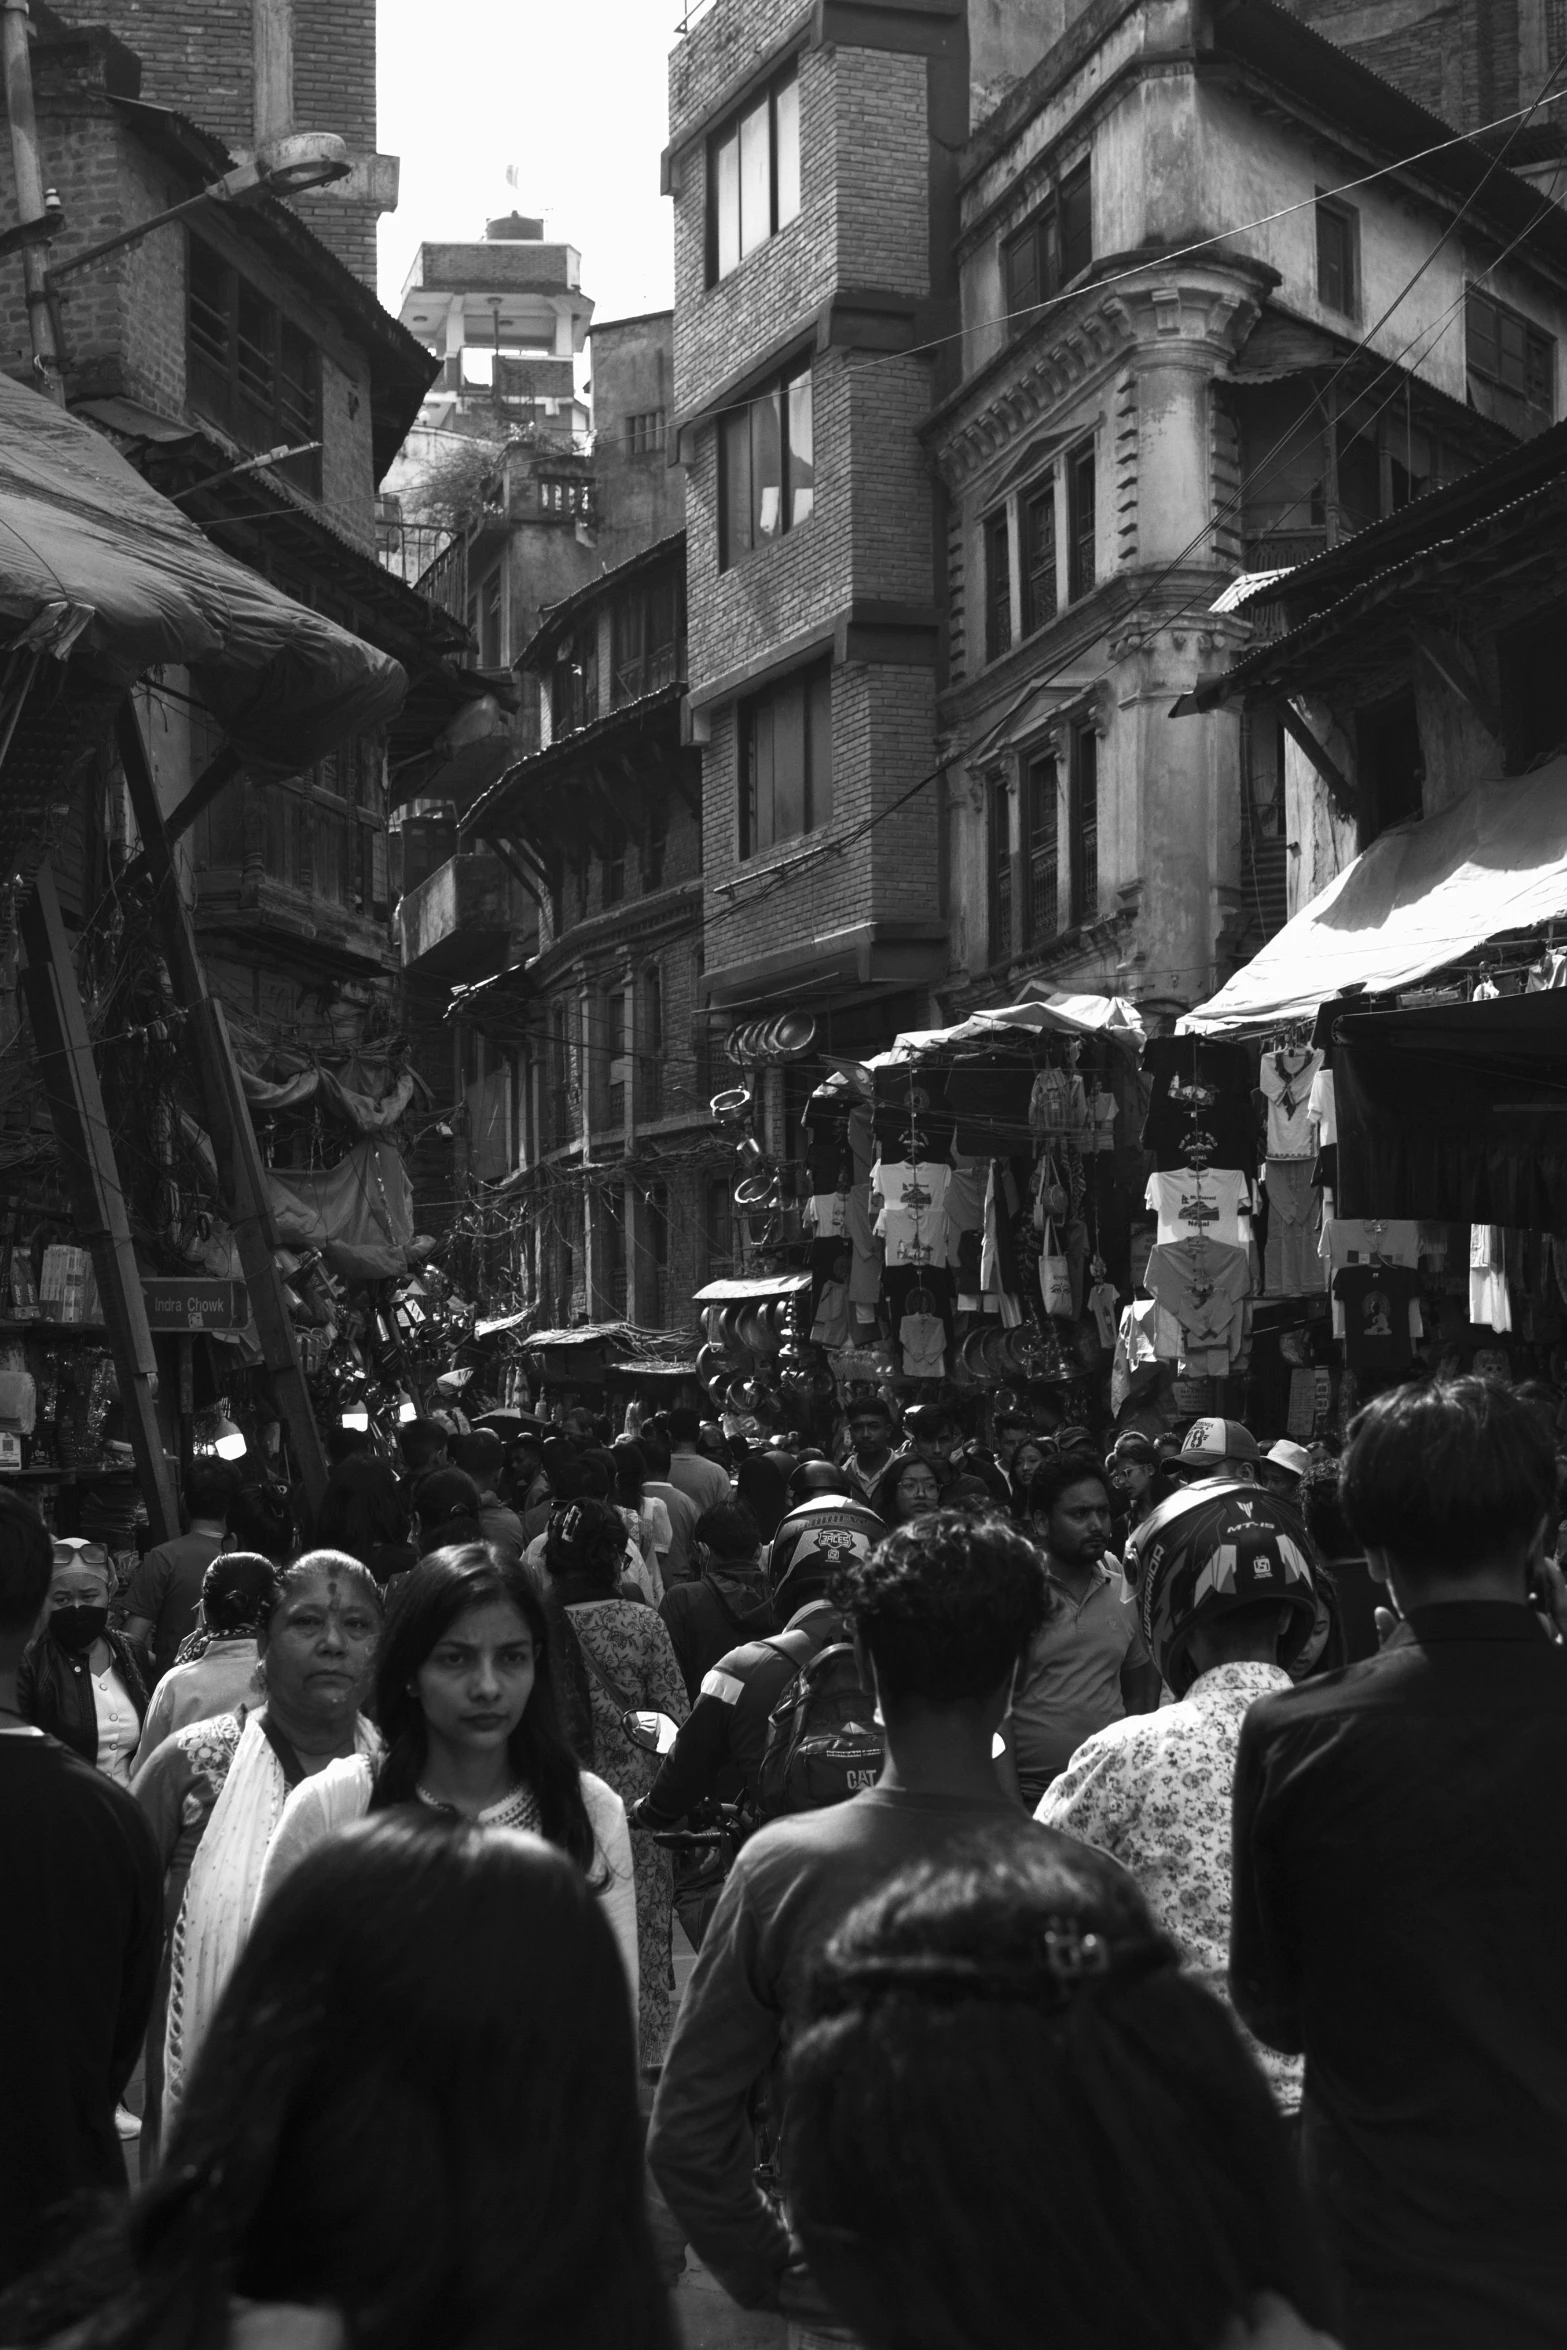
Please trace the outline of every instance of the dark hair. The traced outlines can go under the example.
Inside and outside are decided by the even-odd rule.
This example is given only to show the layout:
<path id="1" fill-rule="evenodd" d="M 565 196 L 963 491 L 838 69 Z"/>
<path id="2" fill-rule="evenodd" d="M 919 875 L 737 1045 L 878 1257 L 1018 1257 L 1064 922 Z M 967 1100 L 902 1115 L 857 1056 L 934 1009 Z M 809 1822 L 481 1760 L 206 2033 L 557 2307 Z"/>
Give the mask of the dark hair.
<path id="1" fill-rule="evenodd" d="M 406 1543 L 408 1531 L 408 1506 L 403 1486 L 390 1462 L 373 1456 L 355 1456 L 340 1464 L 330 1474 L 316 1522 L 316 1542 L 345 1551 L 371 1566 L 380 1547 Z"/>
<path id="2" fill-rule="evenodd" d="M 760 1540 L 771 1540 L 788 1506 L 788 1484 L 794 1465 L 788 1456 L 773 1452 L 747 1453 L 735 1473 L 736 1495 L 753 1520 Z"/>
<path id="3" fill-rule="evenodd" d="M 1278 2293 L 1313 2328 L 1332 2323 L 1327 2285 L 1289 2141 L 1268 2089 L 1223 2006 L 1183 1974 L 1130 1879 L 1107 1857 L 1063 1838 L 994 1829 L 972 1830 L 942 1858 L 912 1865 L 852 1911 L 819 1960 L 789 2057 L 787 2158 L 790 2213 L 813 2271 L 841 2316 L 873 2350 L 1210 2350 L 1262 2292 Z M 1074 1966 L 1093 1948 L 1101 1964 L 1086 1972 Z"/>
<path id="4" fill-rule="evenodd" d="M 626 1567 L 627 1530 L 617 1511 L 607 1502 L 589 1498 L 554 1508 L 545 1535 L 544 1564 L 554 1579 L 578 1575 L 602 1586 L 605 1596 L 615 1596 Z"/>
<path id="5" fill-rule="evenodd" d="M 197 1456 L 184 1482 L 184 1493 L 189 1517 L 226 1520 L 228 1509 L 240 1489 L 241 1479 L 238 1469 L 228 1462 Z"/>
<path id="6" fill-rule="evenodd" d="M 1097 1483 L 1104 1491 L 1108 1502 L 1110 1494 L 1109 1472 L 1096 1454 L 1086 1450 L 1055 1453 L 1047 1448 L 1041 1471 L 1027 1486 L 1027 1507 L 1031 1517 L 1048 1516 L 1072 1486 L 1091 1481 Z"/>
<path id="7" fill-rule="evenodd" d="M 601 1909 L 572 1867 L 531 1839 L 402 1815 L 356 1823 L 299 1863 L 262 1910 L 220 2003 L 174 2130 L 168 2164 L 49 2280 L 75 2310 L 29 2311 L 35 2341 L 104 2297 L 82 2275 L 115 2276 L 113 2296 L 84 2331 L 95 2350 L 217 2350 L 229 2340 L 232 2297 L 333 2306 L 359 2350 L 411 2350 L 434 2341 L 467 2350 L 525 2339 L 539 2350 L 674 2350 L 671 2324 L 648 2233 L 631 2027 L 623 1969 Z"/>
<path id="8" fill-rule="evenodd" d="M 703 1513 L 694 1530 L 695 1539 L 704 1544 L 721 1562 L 741 1562 L 757 1558 L 764 1537 L 760 1527 L 743 1501 L 731 1500 L 715 1504 Z"/>
<path id="9" fill-rule="evenodd" d="M 36 1510 L 18 1495 L 0 1486 L 0 1633 L 30 1632 L 41 1608 L 51 1582 L 53 1554 L 50 1536 Z"/>
<path id="10" fill-rule="evenodd" d="M 504 1464 L 505 1448 L 500 1435 L 491 1428 L 477 1428 L 466 1434 L 457 1434 L 450 1439 L 449 1448 L 453 1464 L 470 1474 L 479 1485 L 492 1483 Z"/>
<path id="11" fill-rule="evenodd" d="M 350 1459 L 371 1452 L 372 1440 L 369 1430 L 340 1425 L 328 1429 L 325 1441 L 325 1449 L 329 1463 L 334 1469 Z"/>
<path id="12" fill-rule="evenodd" d="M 311 1574 L 345 1575 L 360 1581 L 375 1601 L 378 1611 L 384 1607 L 385 1596 L 374 1575 L 359 1559 L 348 1553 L 325 1546 L 317 1546 L 301 1554 L 289 1564 L 274 1571 L 273 1595 L 267 1614 L 268 1623 L 287 1598 L 294 1582 Z"/>
<path id="13" fill-rule="evenodd" d="M 872 1659 L 884 1697 L 950 1704 L 981 1700 L 1003 1683 L 1051 1609 L 1048 1589 L 1035 1549 L 1017 1530 L 995 1518 L 976 1520 L 949 1509 L 925 1515 L 890 1533 L 865 1559 L 845 1566 L 834 1590 Z"/>
<path id="14" fill-rule="evenodd" d="M 448 1448 L 450 1440 L 448 1432 L 441 1424 L 427 1418 L 419 1418 L 401 1425 L 398 1431 L 398 1440 L 402 1458 L 407 1470 L 417 1478 Z"/>
<path id="15" fill-rule="evenodd" d="M 443 1548 L 425 1557 L 401 1580 L 393 1597 L 376 1660 L 376 1715 L 388 1748 L 377 1775 L 373 1810 L 413 1802 L 428 1750 L 424 1718 L 413 1684 L 417 1673 L 459 1615 L 498 1600 L 512 1604 L 528 1625 L 536 1650 L 535 1681 L 528 1705 L 508 1744 L 513 1767 L 539 1803 L 541 1832 L 587 1871 L 594 1861 L 594 1839 L 583 1801 L 578 1764 L 562 1733 L 554 1685 L 551 1635 L 543 1600 L 531 1573 L 499 1547 L 479 1542 Z"/>
<path id="16" fill-rule="evenodd" d="M 1554 1441 L 1537 1408 L 1498 1380 L 1467 1376 L 1394 1389 L 1374 1399 L 1355 1417 L 1341 1468 L 1340 1491 L 1347 1521 L 1364 1546 L 1388 1552 L 1413 1584 L 1436 1570 L 1452 1574 L 1526 1549 L 1540 1521 L 1556 1509 Z"/>
<path id="17" fill-rule="evenodd" d="M 1340 1463 L 1335 1457 L 1311 1458 L 1301 1476 L 1294 1502 L 1312 1542 L 1325 1560 L 1353 1558 L 1360 1546 L 1345 1519 L 1340 1492 Z"/>
<path id="18" fill-rule="evenodd" d="M 612 1485 L 612 1479 L 602 1460 L 589 1450 L 569 1450 L 569 1456 L 551 1468 L 552 1495 L 556 1501 L 579 1500 L 606 1501 Z"/>
<path id="19" fill-rule="evenodd" d="M 630 1437 L 619 1437 L 610 1449 L 610 1459 L 614 1475 L 613 1493 L 618 1502 L 628 1508 L 639 1509 L 643 1496 L 643 1487 L 647 1473 L 644 1453 L 638 1442 Z"/>
<path id="20" fill-rule="evenodd" d="M 256 1629 L 270 1618 L 278 1597 L 278 1571 L 275 1563 L 263 1553 L 237 1550 L 219 1554 L 205 1570 L 200 1595 L 202 1616 L 208 1629 L 216 1636 L 227 1637 Z"/>
<path id="21" fill-rule="evenodd" d="M 891 1427 L 893 1420 L 892 1410 L 883 1397 L 876 1395 L 858 1399 L 847 1408 L 844 1415 L 844 1426 L 850 1426 L 858 1419 L 876 1417 Z"/>
<path id="22" fill-rule="evenodd" d="M 421 1556 L 432 1549 L 451 1545 L 432 1541 L 432 1535 L 455 1525 L 469 1530 L 467 1539 L 478 1539 L 480 1500 L 478 1487 L 467 1473 L 457 1468 L 443 1468 L 429 1472 L 414 1487 L 413 1506 L 419 1517 Z M 456 1535 L 454 1541 L 466 1538 Z"/>
<path id="23" fill-rule="evenodd" d="M 238 1550 L 262 1554 L 280 1565 L 294 1548 L 296 1528 L 292 1505 L 286 1492 L 280 1487 L 249 1483 L 237 1494 L 227 1513 L 227 1529 Z"/>
<path id="24" fill-rule="evenodd" d="M 923 1468 L 928 1475 L 934 1475 L 932 1465 L 916 1452 L 898 1454 L 878 1478 L 872 1493 L 870 1505 L 889 1527 L 895 1525 L 898 1490 L 904 1475 L 913 1467 Z"/>
<path id="25" fill-rule="evenodd" d="M 677 1444 L 696 1444 L 700 1437 L 703 1423 L 698 1410 L 685 1406 L 672 1407 L 664 1416 L 671 1447 Z"/>
<path id="26" fill-rule="evenodd" d="M 665 1431 L 654 1423 L 644 1423 L 637 1440 L 644 1459 L 646 1474 L 659 1482 L 666 1482 L 672 1456 L 670 1445 Z"/>

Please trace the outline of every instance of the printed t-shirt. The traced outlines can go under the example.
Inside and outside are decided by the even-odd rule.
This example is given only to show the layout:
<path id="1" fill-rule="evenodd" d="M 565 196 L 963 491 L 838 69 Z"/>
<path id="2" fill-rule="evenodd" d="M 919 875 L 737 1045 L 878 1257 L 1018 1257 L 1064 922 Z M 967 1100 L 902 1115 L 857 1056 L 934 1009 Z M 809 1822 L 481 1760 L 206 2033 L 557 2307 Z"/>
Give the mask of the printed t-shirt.
<path id="1" fill-rule="evenodd" d="M 1406 1369 L 1413 1356 L 1409 1308 L 1418 1299 L 1419 1275 L 1403 1267 L 1349 1266 L 1336 1273 L 1333 1296 L 1344 1306 L 1346 1360 L 1356 1369 L 1391 1372 Z"/>
<path id="2" fill-rule="evenodd" d="M 1186 1353 L 1199 1353 L 1223 1349 L 1233 1358 L 1244 1334 L 1244 1304 L 1251 1288 L 1249 1252 L 1241 1248 L 1226 1248 L 1209 1241 L 1199 1252 L 1182 1245 L 1154 1247 L 1150 1255 L 1144 1283 L 1161 1306 L 1167 1309 L 1180 1327 Z"/>
<path id="3" fill-rule="evenodd" d="M 1251 1188 L 1248 1178 L 1236 1170 L 1217 1168 L 1198 1170 L 1186 1168 L 1151 1176 L 1147 1186 L 1144 1204 L 1158 1216 L 1157 1241 L 1162 1244 L 1181 1242 L 1197 1237 L 1228 1247 L 1243 1247 L 1249 1236 L 1249 1227 L 1243 1231 L 1239 1217 L 1250 1208 Z"/>
<path id="4" fill-rule="evenodd" d="M 1274 1160 L 1314 1156 L 1310 1127 L 1310 1100 L 1313 1080 L 1322 1066 L 1323 1054 L 1316 1049 L 1297 1054 L 1264 1054 L 1261 1065 L 1260 1085 L 1267 1098 L 1267 1157 Z"/>

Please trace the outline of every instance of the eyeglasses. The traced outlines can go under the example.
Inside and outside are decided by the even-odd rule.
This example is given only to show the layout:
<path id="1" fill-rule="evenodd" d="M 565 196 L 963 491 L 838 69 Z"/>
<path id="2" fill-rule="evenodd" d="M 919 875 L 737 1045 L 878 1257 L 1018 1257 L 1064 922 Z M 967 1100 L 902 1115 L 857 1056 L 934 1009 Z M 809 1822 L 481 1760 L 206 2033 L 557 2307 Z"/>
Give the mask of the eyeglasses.
<path id="1" fill-rule="evenodd" d="M 77 1566 L 106 1569 L 110 1563 L 107 1549 L 103 1544 L 80 1538 L 54 1537 L 52 1541 L 52 1564 L 56 1569 Z"/>

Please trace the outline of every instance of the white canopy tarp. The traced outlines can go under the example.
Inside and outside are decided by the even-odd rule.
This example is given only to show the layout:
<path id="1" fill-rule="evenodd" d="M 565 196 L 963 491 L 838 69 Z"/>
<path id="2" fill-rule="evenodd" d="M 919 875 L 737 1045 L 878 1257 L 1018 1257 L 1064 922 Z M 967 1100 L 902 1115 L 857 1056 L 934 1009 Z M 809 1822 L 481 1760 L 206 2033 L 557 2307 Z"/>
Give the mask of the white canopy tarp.
<path id="1" fill-rule="evenodd" d="M 1558 757 L 1526 776 L 1487 782 L 1438 814 L 1398 826 L 1378 838 L 1210 999 L 1178 1022 L 1178 1032 L 1239 1037 L 1258 1034 L 1289 1021 L 1313 1017 L 1320 1004 L 1356 986 L 1371 996 L 1414 984 L 1500 934 L 1567 917 L 1567 757 Z"/>
<path id="2" fill-rule="evenodd" d="M 955 1026 L 939 1030 L 901 1032 L 888 1050 L 871 1058 L 865 1065 L 872 1069 L 910 1063 L 931 1052 L 992 1044 L 1002 1040 L 1007 1030 L 1046 1031 L 1080 1035 L 1109 1034 L 1131 1047 L 1141 1047 L 1145 1037 L 1142 1022 L 1133 1004 L 1120 997 L 1047 993 L 1009 1007 L 980 1011 Z"/>

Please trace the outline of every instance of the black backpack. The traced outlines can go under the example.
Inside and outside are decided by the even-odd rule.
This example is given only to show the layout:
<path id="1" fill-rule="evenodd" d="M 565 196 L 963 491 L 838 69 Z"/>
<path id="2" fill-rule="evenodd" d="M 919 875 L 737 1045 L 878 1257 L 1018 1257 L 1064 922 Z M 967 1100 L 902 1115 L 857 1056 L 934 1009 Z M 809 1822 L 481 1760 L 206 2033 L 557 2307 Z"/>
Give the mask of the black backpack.
<path id="1" fill-rule="evenodd" d="M 865 1688 L 852 1643 L 835 1637 L 804 1657 L 770 1712 L 757 1780 L 757 1797 L 764 1819 L 826 1807 L 875 1785 L 881 1773 L 885 1748 L 884 1732 L 875 1721 L 876 1695 Z M 764 1643 L 790 1659 L 798 1652 L 783 1645 L 788 1635 Z"/>

